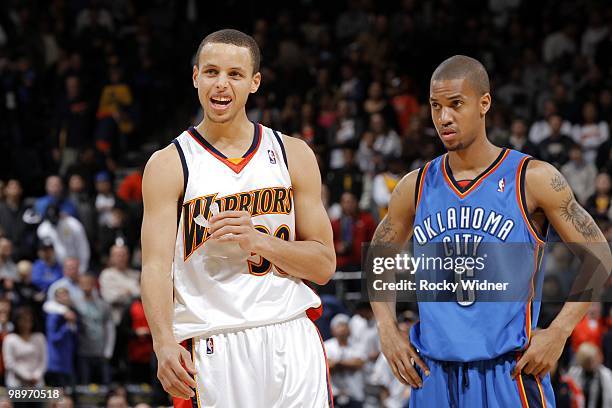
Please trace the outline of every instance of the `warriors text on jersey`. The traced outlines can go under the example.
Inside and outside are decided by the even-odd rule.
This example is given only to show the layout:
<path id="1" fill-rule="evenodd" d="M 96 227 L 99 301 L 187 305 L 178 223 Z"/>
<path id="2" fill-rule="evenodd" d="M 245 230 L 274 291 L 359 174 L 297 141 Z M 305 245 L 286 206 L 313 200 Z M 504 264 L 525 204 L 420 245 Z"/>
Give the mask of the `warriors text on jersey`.
<path id="1" fill-rule="evenodd" d="M 184 196 L 181 205 L 173 265 L 174 297 L 174 334 L 178 341 L 198 336 L 208 335 L 227 329 L 241 329 L 287 321 L 308 311 L 314 315 L 320 307 L 320 299 L 302 280 L 285 274 L 265 259 L 253 254 L 247 259 L 219 259 L 206 256 L 206 244 L 210 231 L 193 220 L 201 214 L 206 220 L 210 218 L 212 204 L 216 203 L 220 211 L 231 210 L 249 211 L 253 225 L 260 231 L 287 240 L 295 240 L 295 218 L 292 186 L 281 134 L 256 123 L 252 145 L 241 158 L 227 158 L 204 139 L 195 128 L 190 128 L 173 141 L 180 155 L 185 179 Z"/>

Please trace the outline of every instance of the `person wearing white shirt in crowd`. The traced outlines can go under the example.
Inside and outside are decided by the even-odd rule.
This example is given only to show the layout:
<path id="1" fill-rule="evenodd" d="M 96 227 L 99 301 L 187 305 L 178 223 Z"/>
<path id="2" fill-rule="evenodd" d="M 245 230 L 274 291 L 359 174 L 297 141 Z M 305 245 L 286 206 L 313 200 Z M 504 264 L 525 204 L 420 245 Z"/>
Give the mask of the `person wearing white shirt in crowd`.
<path id="1" fill-rule="evenodd" d="M 13 247 L 12 243 L 9 239 L 2 237 L 0 240 L 0 279 L 8 278 L 14 281 L 18 279 L 17 269 L 16 265 L 12 259 Z"/>
<path id="2" fill-rule="evenodd" d="M 581 204 L 585 205 L 586 201 L 595 191 L 595 181 L 597 174 L 597 170 L 593 164 L 584 159 L 582 148 L 578 145 L 575 145 L 570 148 L 569 155 L 570 161 L 561 167 L 561 172 L 572 189 L 576 197 Z"/>
<path id="3" fill-rule="evenodd" d="M 609 128 L 608 123 L 604 120 L 598 120 L 598 112 L 595 104 L 591 102 L 586 102 L 583 106 L 582 112 L 583 122 L 574 126 L 572 136 L 575 141 L 582 146 L 584 153 L 584 159 L 590 163 L 594 163 L 597 154 L 597 150 L 601 144 L 607 141 L 609 137 Z"/>
<path id="4" fill-rule="evenodd" d="M 378 113 L 371 114 L 370 123 L 370 129 L 373 133 L 375 138 L 373 148 L 385 157 L 399 157 L 402 152 L 401 140 L 396 131 L 388 127 L 382 114 Z"/>
<path id="5" fill-rule="evenodd" d="M 100 292 L 103 299 L 112 306 L 113 320 L 117 326 L 120 322 L 122 310 L 129 305 L 133 297 L 139 296 L 140 292 L 140 273 L 136 270 L 130 268 L 129 265 L 130 254 L 127 246 L 121 246 L 115 245 L 111 247 L 109 259 L 109 267 L 102 271 L 99 278 Z"/>
<path id="6" fill-rule="evenodd" d="M 330 325 L 333 337 L 324 342 L 331 377 L 332 389 L 335 406 L 339 408 L 362 408 L 365 397 L 365 377 L 362 369 L 367 359 L 367 355 L 360 345 L 350 338 L 349 317 L 344 314 L 338 314 L 331 320 Z"/>
<path id="7" fill-rule="evenodd" d="M 550 120 L 551 116 L 558 115 L 556 104 L 551 100 L 546 100 L 543 107 L 544 113 L 542 118 L 532 123 L 530 127 L 528 137 L 531 142 L 537 145 L 550 136 L 552 131 Z M 562 119 L 560 134 L 571 135 L 573 130 L 572 125 L 568 120 Z"/>
<path id="8" fill-rule="evenodd" d="M 7 387 L 40 387 L 44 385 L 44 375 L 47 365 L 47 355 L 46 340 L 43 334 L 33 332 L 34 326 L 34 317 L 31 309 L 23 307 L 16 311 L 15 326 L 15 332 L 7 334 L 2 345 L 2 352 L 5 369 L 5 383 Z"/>
<path id="9" fill-rule="evenodd" d="M 90 258 L 90 248 L 84 227 L 77 219 L 65 213 L 60 213 L 58 206 L 56 204 L 52 204 L 47 207 L 44 221 L 39 226 L 37 230 L 37 235 L 40 240 L 48 239 L 52 242 L 56 256 L 59 262 L 63 262 L 68 257 L 73 257 L 78 258 L 80 263 L 79 270 L 82 273 L 88 269 Z"/>
<path id="10" fill-rule="evenodd" d="M 49 309 L 52 304 L 51 300 L 55 299 L 55 293 L 58 288 L 66 288 L 68 291 L 73 303 L 78 303 L 83 297 L 83 293 L 79 285 L 79 260 L 76 258 L 69 257 L 64 260 L 63 267 L 63 277 L 51 284 L 47 292 L 47 297 L 48 301 L 43 305 L 43 310 L 47 313 L 65 313 L 64 309 L 61 310 Z"/>
<path id="11" fill-rule="evenodd" d="M 576 353 L 575 362 L 570 368 L 568 374 L 583 390 L 585 404 L 585 408 L 608 408 L 612 407 L 612 371 L 603 365 L 601 352 L 597 346 L 588 342 L 581 344 Z"/>
<path id="12" fill-rule="evenodd" d="M 372 375 L 369 380 L 371 384 L 381 387 L 380 399 L 383 408 L 402 408 L 406 407 L 410 396 L 410 387 L 404 384 L 397 379 L 383 354 L 381 353 L 375 363 Z M 411 311 L 407 311 L 398 316 L 398 330 L 407 338 L 411 327 L 419 318 Z"/>
<path id="13" fill-rule="evenodd" d="M 380 354 L 380 347 L 376 322 L 369 302 L 358 303 L 355 309 L 355 314 L 350 318 L 349 327 L 351 335 L 350 339 L 360 348 L 363 350 L 367 358 L 362 369 L 367 384 L 374 369 L 375 363 Z"/>

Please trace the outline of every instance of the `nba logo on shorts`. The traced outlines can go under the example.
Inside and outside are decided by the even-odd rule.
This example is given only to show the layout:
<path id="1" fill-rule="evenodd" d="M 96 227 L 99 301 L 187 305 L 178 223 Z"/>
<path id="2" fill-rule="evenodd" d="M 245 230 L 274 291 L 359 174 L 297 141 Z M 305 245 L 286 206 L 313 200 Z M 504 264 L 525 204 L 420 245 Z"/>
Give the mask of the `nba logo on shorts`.
<path id="1" fill-rule="evenodd" d="M 206 354 L 209 355 L 214 353 L 214 345 L 213 338 L 207 338 L 206 341 Z"/>
<path id="2" fill-rule="evenodd" d="M 276 164 L 276 159 L 274 151 L 270 150 L 268 150 L 268 154 L 269 158 L 271 164 Z"/>

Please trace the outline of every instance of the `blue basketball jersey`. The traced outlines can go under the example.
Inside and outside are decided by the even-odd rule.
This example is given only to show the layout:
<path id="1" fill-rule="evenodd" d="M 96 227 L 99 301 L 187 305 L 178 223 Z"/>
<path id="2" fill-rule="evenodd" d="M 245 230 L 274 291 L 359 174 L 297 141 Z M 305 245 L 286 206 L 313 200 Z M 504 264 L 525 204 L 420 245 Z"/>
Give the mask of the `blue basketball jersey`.
<path id="1" fill-rule="evenodd" d="M 435 159 L 424 166 L 419 173 L 416 192 L 416 210 L 413 233 L 414 257 L 430 256 L 441 251 L 454 256 L 470 255 L 462 252 L 477 252 L 486 246 L 486 267 L 480 271 L 472 271 L 471 279 L 479 281 L 499 281 L 507 278 L 513 281 L 513 290 L 518 294 L 524 294 L 524 299 L 513 298 L 502 301 L 479 301 L 478 291 L 471 297 L 462 291 L 453 294 L 462 298 L 446 298 L 442 301 L 418 301 L 420 320 L 410 332 L 411 343 L 424 355 L 437 360 L 466 362 L 492 359 L 514 350 L 524 350 L 536 325 L 539 312 L 538 292 L 541 288 L 541 276 L 538 272 L 542 266 L 545 237 L 538 232 L 528 215 L 524 190 L 525 171 L 530 157 L 511 149 L 503 149 L 497 158 L 483 173 L 463 187 L 453 177 L 446 154 Z M 432 271 L 416 270 L 416 280 L 432 279 Z"/>

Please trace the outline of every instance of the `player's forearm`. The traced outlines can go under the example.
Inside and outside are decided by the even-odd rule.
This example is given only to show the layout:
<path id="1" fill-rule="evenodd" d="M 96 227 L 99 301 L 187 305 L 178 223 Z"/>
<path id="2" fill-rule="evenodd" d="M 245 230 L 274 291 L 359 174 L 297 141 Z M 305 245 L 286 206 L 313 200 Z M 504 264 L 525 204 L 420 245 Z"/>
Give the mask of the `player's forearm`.
<path id="1" fill-rule="evenodd" d="M 154 346 L 161 345 L 171 342 L 175 342 L 172 326 L 173 318 L 173 287 L 171 274 L 169 267 L 167 272 L 162 270 L 160 267 L 143 265 L 141 281 L 141 288 L 142 302 L 153 340 Z"/>
<path id="2" fill-rule="evenodd" d="M 584 316 L 588 310 L 591 302 L 567 302 L 557 316 L 550 325 L 549 327 L 558 330 L 566 338 L 570 336 L 576 326 Z"/>
<path id="3" fill-rule="evenodd" d="M 254 252 L 268 260 L 283 272 L 295 277 L 311 281 L 319 285 L 325 285 L 331 278 L 335 270 L 335 254 L 333 248 L 316 241 L 285 241 L 276 237 L 263 234 Z"/>
<path id="4" fill-rule="evenodd" d="M 389 329 L 393 330 L 397 330 L 397 319 L 395 311 L 396 303 L 394 302 L 375 302 L 370 302 L 378 327 L 379 332 L 381 332 Z"/>

